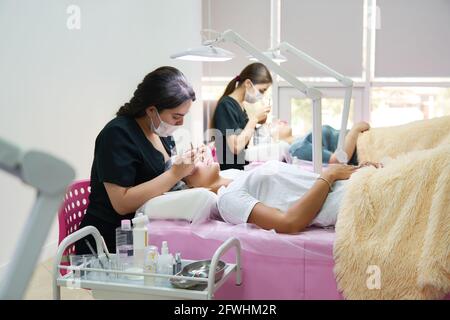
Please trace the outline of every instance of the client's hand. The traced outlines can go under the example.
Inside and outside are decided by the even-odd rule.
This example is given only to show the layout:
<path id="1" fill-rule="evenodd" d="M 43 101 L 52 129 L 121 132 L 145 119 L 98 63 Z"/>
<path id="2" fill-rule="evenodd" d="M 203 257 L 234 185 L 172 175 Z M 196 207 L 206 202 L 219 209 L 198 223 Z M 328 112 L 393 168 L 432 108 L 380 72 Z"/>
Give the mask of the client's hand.
<path id="1" fill-rule="evenodd" d="M 323 171 L 322 176 L 330 181 L 331 183 L 337 180 L 344 180 L 349 179 L 350 176 L 356 171 L 357 167 L 351 165 L 341 164 L 331 164 Z"/>

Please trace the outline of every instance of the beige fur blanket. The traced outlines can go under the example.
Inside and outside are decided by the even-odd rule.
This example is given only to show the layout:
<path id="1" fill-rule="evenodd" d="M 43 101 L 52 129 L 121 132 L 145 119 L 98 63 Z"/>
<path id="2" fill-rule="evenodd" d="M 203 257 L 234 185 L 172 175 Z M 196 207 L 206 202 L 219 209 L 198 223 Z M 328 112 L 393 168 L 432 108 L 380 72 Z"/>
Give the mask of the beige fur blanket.
<path id="1" fill-rule="evenodd" d="M 393 158 L 408 152 L 418 150 L 430 149 L 442 144 L 450 143 L 450 116 L 447 116 L 428 120 L 418 121 L 403 125 L 391 127 L 376 128 L 372 128 L 359 136 L 357 143 L 358 162 L 367 161 L 382 162 L 384 158 L 388 157 Z"/>
<path id="2" fill-rule="evenodd" d="M 450 145 L 443 145 L 430 150 L 416 151 L 401 156 L 389 162 L 381 169 L 366 167 L 353 174 L 349 181 L 347 190 L 341 206 L 336 227 L 336 238 L 334 247 L 335 273 L 339 289 L 347 299 L 438 299 L 450 293 Z"/>

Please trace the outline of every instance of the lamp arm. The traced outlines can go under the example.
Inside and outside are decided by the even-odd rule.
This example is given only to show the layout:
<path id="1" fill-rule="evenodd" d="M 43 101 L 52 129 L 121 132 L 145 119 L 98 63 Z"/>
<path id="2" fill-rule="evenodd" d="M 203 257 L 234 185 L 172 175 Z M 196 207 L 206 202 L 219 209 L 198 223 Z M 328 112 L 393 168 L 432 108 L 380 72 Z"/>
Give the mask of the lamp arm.
<path id="1" fill-rule="evenodd" d="M 315 67 L 333 77 L 337 80 L 345 87 L 345 91 L 344 104 L 341 121 L 341 129 L 339 133 L 338 143 L 336 151 L 336 157 L 340 163 L 347 163 L 349 157 L 344 150 L 344 146 L 347 126 L 348 122 L 351 98 L 352 96 L 353 81 L 349 78 L 341 74 L 314 58 L 287 42 L 282 42 L 276 47 L 271 49 L 271 51 L 279 50 L 284 52 L 288 52 L 298 57 L 309 64 Z"/>
<path id="2" fill-rule="evenodd" d="M 270 50 L 273 51 L 278 50 L 291 53 L 315 67 L 323 71 L 333 77 L 341 83 L 345 87 L 349 86 L 353 86 L 353 81 L 349 78 L 341 74 L 314 58 L 287 42 L 282 42 L 275 48 Z"/>
<path id="3" fill-rule="evenodd" d="M 0 170 L 8 173 L 22 180 L 21 168 L 20 163 L 23 157 L 23 153 L 21 149 L 15 145 L 1 138 L 0 139 Z"/>
<path id="4" fill-rule="evenodd" d="M 45 153 L 33 150 L 23 153 L 19 148 L 0 138 L 0 168 L 11 174 L 15 175 L 25 183 L 37 189 L 37 196 L 30 214 L 27 219 L 17 245 L 13 251 L 13 256 L 8 266 L 0 287 L 0 300 L 7 299 L 22 299 L 29 281 L 34 271 L 42 246 L 46 239 L 56 213 L 64 196 L 67 185 L 75 178 L 75 170 L 64 161 Z"/>
<path id="5" fill-rule="evenodd" d="M 293 75 L 281 67 L 276 63 L 262 53 L 260 51 L 234 31 L 230 29 L 223 32 L 221 36 L 216 39 L 215 42 L 231 42 L 237 45 L 249 53 L 267 66 L 267 67 L 280 76 L 293 86 L 304 94 L 309 98 L 314 99 L 319 99 L 322 95 L 320 91 L 315 88 L 309 86 L 299 80 Z"/>

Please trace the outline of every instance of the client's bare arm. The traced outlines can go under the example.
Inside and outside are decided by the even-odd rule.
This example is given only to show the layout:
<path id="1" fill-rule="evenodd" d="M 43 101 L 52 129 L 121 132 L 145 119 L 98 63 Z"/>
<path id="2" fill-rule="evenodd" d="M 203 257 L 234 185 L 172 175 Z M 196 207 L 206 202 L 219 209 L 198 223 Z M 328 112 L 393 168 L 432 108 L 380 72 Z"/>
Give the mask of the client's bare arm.
<path id="1" fill-rule="evenodd" d="M 261 203 L 255 205 L 249 217 L 248 222 L 255 224 L 264 229 L 273 229 L 278 232 L 283 233 L 294 233 L 299 232 L 306 228 L 315 217 L 322 207 L 327 197 L 329 190 L 329 185 L 325 180 L 318 179 L 309 191 L 291 206 L 285 213 L 275 208 L 269 207 Z M 337 164 L 339 165 L 331 165 L 328 169 L 323 172 L 321 176 L 327 180 L 332 184 L 337 180 L 344 180 L 349 178 L 352 173 L 356 170 L 356 167 L 347 165 Z"/>
<path id="2" fill-rule="evenodd" d="M 354 125 L 350 131 L 347 134 L 345 138 L 344 146 L 344 150 L 347 154 L 349 159 L 350 160 L 353 155 L 355 151 L 358 138 L 360 134 L 361 133 L 370 129 L 370 125 L 366 122 L 363 121 L 358 123 Z M 337 159 L 336 154 L 333 154 L 330 158 L 329 163 L 339 163 Z"/>

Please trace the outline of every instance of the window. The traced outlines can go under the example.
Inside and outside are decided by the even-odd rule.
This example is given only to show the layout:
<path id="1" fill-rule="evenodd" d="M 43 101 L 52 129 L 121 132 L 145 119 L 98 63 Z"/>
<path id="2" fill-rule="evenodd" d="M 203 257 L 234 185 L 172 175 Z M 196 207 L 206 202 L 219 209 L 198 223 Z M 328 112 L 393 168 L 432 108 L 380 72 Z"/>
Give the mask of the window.
<path id="1" fill-rule="evenodd" d="M 428 119 L 441 116 L 450 115 L 450 88 L 428 87 L 374 87 L 372 91 L 371 126 L 378 127 L 398 125 L 418 120 Z"/>
<path id="2" fill-rule="evenodd" d="M 282 88 L 280 92 L 280 112 L 277 116 L 281 119 L 290 122 L 294 136 L 303 136 L 312 130 L 313 114 L 311 99 L 307 98 L 296 90 L 291 88 Z M 344 101 L 344 92 L 342 88 L 320 88 L 323 95 L 322 102 L 322 124 L 331 126 L 336 129 L 340 129 L 341 125 L 342 113 Z M 362 90 L 354 89 L 350 105 L 349 120 L 348 118 L 347 128 L 350 129 L 355 122 L 361 121 L 361 115 L 356 111 L 360 110 L 362 102 Z"/>
<path id="3" fill-rule="evenodd" d="M 312 121 L 313 117 L 312 102 L 310 99 L 302 98 L 291 99 L 291 124 L 294 137 L 295 136 L 303 136 L 312 131 Z M 330 126 L 336 129 L 340 129 L 341 125 L 341 118 L 343 106 L 343 99 L 337 98 L 324 98 L 322 101 L 322 123 Z M 350 106 L 350 113 L 347 128 L 351 128 L 353 124 L 354 112 L 354 99 L 352 99 Z"/>
<path id="4" fill-rule="evenodd" d="M 239 33 L 261 50 L 265 50 L 269 45 L 270 36 L 275 41 L 286 41 L 344 75 L 352 78 L 355 83 L 348 127 L 361 120 L 369 121 L 373 127 L 398 125 L 412 121 L 450 115 L 450 58 L 450 0 L 339 0 L 252 0 L 243 2 L 232 0 L 229 6 L 228 1 L 204 0 L 204 27 L 209 26 L 220 31 L 231 28 Z M 344 90 L 325 73 L 301 61 L 293 55 L 285 53 L 288 61 L 280 65 L 301 80 L 325 93 L 322 102 L 322 123 L 339 129 Z M 293 128 L 294 134 L 303 135 L 312 129 L 312 114 L 311 101 L 303 96 L 289 84 L 280 80 L 275 87 L 273 117 L 288 121 Z M 207 88 L 209 104 L 215 106 L 213 96 L 220 96 L 227 81 L 250 62 L 245 58 L 248 54 L 234 44 L 223 45 L 237 55 L 233 62 L 204 64 L 204 74 L 203 85 Z M 209 21 L 205 13 L 208 8 L 205 3 L 211 3 Z M 248 18 L 252 18 L 249 29 Z"/>

